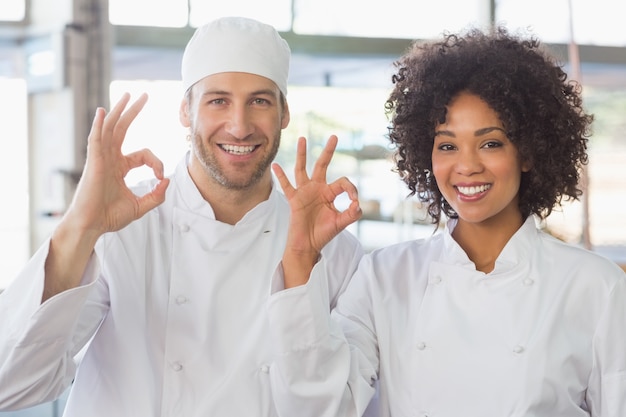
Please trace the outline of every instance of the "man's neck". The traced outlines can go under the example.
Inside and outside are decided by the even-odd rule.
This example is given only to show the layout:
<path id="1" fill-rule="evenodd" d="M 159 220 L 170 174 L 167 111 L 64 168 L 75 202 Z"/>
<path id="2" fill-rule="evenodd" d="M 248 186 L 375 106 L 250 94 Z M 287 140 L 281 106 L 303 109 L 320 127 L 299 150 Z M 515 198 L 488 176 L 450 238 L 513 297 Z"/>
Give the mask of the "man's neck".
<path id="1" fill-rule="evenodd" d="M 246 214 L 259 204 L 269 198 L 271 191 L 271 183 L 267 184 L 257 184 L 253 189 L 239 190 L 228 190 L 223 188 L 214 190 L 206 195 L 203 194 L 204 199 L 210 204 L 215 215 L 216 220 L 233 225 L 240 221 Z"/>
<path id="2" fill-rule="evenodd" d="M 259 204 L 269 198 L 272 187 L 272 180 L 269 172 L 255 184 L 249 187 L 241 189 L 228 188 L 223 185 L 204 175 L 198 180 L 194 177 L 193 172 L 190 171 L 191 178 L 198 189 L 201 195 L 211 206 L 216 219 L 221 222 L 233 225 L 240 221 L 247 213 Z"/>

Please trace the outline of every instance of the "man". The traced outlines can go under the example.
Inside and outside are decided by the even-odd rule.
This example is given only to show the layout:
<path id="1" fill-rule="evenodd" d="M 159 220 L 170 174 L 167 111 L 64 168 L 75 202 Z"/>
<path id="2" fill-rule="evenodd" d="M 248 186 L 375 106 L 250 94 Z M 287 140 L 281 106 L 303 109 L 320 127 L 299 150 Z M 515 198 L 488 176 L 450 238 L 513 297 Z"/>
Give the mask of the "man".
<path id="1" fill-rule="evenodd" d="M 180 111 L 180 122 L 189 129 L 191 149 L 172 176 L 165 179 L 161 162 L 147 149 L 123 156 L 120 149 L 127 129 L 148 99 L 144 95 L 126 109 L 130 97 L 126 94 L 108 113 L 98 108 L 88 140 L 87 162 L 74 199 L 54 233 L 0 298 L 0 409 L 15 409 L 55 399 L 72 384 L 64 416 L 276 416 L 270 379 L 273 361 L 266 306 L 270 294 L 282 285 L 282 252 L 298 257 L 298 244 L 285 249 L 290 217 L 290 207 L 272 181 L 270 166 L 279 146 L 280 134 L 290 121 L 286 95 L 290 52 L 286 43 L 271 26 L 243 18 L 222 18 L 198 29 L 187 46 L 182 60 L 182 79 L 185 92 Z M 305 140 L 300 141 L 295 174 L 298 185 L 319 193 L 340 230 L 360 216 L 355 187 L 344 178 L 326 185 L 325 172 L 337 141 L 333 136 L 316 164 L 310 180 L 305 172 Z M 363 253 L 353 236 L 341 233 L 321 254 L 318 267 L 325 269 L 331 309 Z M 156 178 L 131 190 L 125 185 L 124 177 L 129 170 L 144 165 L 151 167 Z M 339 213 L 332 204 L 337 195 L 346 191 L 354 202 L 348 210 Z"/>

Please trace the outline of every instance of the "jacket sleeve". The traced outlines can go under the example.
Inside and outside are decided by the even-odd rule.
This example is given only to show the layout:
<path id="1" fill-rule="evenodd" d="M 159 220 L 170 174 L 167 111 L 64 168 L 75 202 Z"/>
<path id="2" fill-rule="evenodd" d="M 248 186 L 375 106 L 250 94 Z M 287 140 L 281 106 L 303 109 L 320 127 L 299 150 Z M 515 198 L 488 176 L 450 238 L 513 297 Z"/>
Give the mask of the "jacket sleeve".
<path id="1" fill-rule="evenodd" d="M 25 267 L 0 296 L 0 410 L 20 409 L 56 399 L 72 382 L 76 368 L 74 358 L 95 332 L 108 308 L 105 302 L 97 302 L 89 299 L 98 285 L 102 285 L 97 279 L 99 272 L 99 266 L 95 254 L 90 260 L 83 278 L 83 285 L 57 295 L 41 303 L 44 281 L 44 267 L 48 252 L 49 240 L 38 250 Z"/>
<path id="2" fill-rule="evenodd" d="M 378 365 L 377 347 L 371 335 L 358 324 L 339 316 L 331 317 L 325 270 L 333 265 L 325 265 L 327 259 L 322 258 L 315 267 L 307 285 L 282 291 L 271 296 L 269 307 L 270 325 L 275 361 L 270 373 L 274 400 L 280 416 L 309 416 L 313 417 L 362 416 L 375 392 L 374 386 Z M 354 276 L 338 304 L 352 296 L 352 288 L 359 276 Z M 345 335 L 346 330 L 353 337 L 359 339 L 348 342 Z"/>
<path id="3" fill-rule="evenodd" d="M 619 270 L 617 279 L 609 294 L 601 316 L 597 324 L 592 346 L 594 359 L 594 364 L 590 377 L 586 400 L 593 417 L 621 417 L 626 416 L 626 276 Z"/>

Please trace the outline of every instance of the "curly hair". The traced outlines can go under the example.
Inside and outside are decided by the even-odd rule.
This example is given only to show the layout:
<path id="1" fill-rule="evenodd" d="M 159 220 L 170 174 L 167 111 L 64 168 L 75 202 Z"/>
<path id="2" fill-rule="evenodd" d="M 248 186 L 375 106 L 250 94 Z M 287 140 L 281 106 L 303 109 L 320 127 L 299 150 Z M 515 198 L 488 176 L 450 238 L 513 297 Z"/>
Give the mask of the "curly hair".
<path id="1" fill-rule="evenodd" d="M 555 59 L 540 48 L 540 42 L 534 37 L 525 39 L 512 35 L 505 28 L 499 27 L 488 33 L 473 28 L 463 34 L 445 34 L 442 40 L 426 43 L 414 42 L 408 52 L 395 63 L 396 71 L 392 78 L 394 88 L 384 106 L 390 118 L 389 139 L 396 148 L 395 158 L 396 170 L 409 189 L 422 202 L 428 204 L 428 211 L 434 223 L 439 223 L 442 213 L 451 218 L 459 217 L 442 195 L 432 172 L 432 152 L 436 125 L 446 121 L 446 107 L 457 94 L 466 91 L 481 98 L 496 112 L 505 128 L 507 136 L 516 147 L 522 160 L 531 166 L 530 172 L 522 173 L 519 195 L 519 207 L 524 219 L 533 213 L 545 219 L 563 200 L 578 199 L 582 192 L 578 185 L 581 168 L 588 162 L 587 143 L 593 116 L 583 110 L 580 85 L 569 79 Z"/>

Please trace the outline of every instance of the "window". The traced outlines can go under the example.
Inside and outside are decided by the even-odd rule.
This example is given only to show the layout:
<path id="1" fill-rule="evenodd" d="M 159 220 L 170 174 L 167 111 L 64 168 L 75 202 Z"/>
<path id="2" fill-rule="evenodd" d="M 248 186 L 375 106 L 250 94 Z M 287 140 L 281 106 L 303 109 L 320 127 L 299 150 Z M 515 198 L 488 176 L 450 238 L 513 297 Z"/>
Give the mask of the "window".
<path id="1" fill-rule="evenodd" d="M 429 0 L 391 0 L 387 1 L 371 0 L 295 0 L 294 32 L 307 34 L 416 39 L 425 39 L 439 36 L 444 31 L 457 31 L 469 25 L 484 26 L 488 21 L 488 0 L 459 0 L 440 2 Z"/>
<path id="2" fill-rule="evenodd" d="M 171 174 L 188 148 L 186 140 L 187 130 L 179 123 L 179 107 L 183 97 L 180 82 L 176 81 L 113 81 L 110 86 L 111 106 L 115 104 L 124 92 L 131 93 L 131 102 L 144 92 L 149 96 L 145 107 L 129 128 L 122 149 L 123 153 L 128 153 L 144 148 L 148 148 L 165 164 L 165 175 Z M 130 171 L 126 178 L 126 182 L 130 185 L 134 184 L 144 179 L 153 177 L 152 171 L 147 166 Z"/>
<path id="3" fill-rule="evenodd" d="M 25 16 L 25 0 L 3 0 L 0 4 L 0 21 L 20 21 L 24 20 Z"/>
<path id="4" fill-rule="evenodd" d="M 626 46 L 626 31 L 616 29 L 622 27 L 623 14 L 618 3 L 613 0 L 553 0 L 549 1 L 541 0 L 497 0 L 496 5 L 496 20 L 513 29 L 529 29 L 545 43 L 570 43 L 570 29 L 569 8 L 571 3 L 574 40 L 579 44 L 587 44 L 613 46 Z"/>
<path id="5" fill-rule="evenodd" d="M 256 0 L 233 0 L 226 2 L 215 0 L 210 1 L 204 0 L 109 0 L 109 16 L 111 23 L 118 25 L 125 25 L 171 27 L 183 27 L 189 25 L 196 27 L 208 21 L 219 17 L 233 15 L 251 17 L 273 25 L 280 31 L 288 31 L 291 27 L 291 0 L 272 0 L 260 2 Z"/>
<path id="6" fill-rule="evenodd" d="M 289 31 L 291 28 L 291 0 L 266 0 L 262 1 L 254 0 L 237 0 L 223 1 L 213 0 L 209 1 L 205 0 L 190 0 L 190 25 L 196 27 L 214 19 L 225 16 L 240 16 L 253 18 L 272 25 L 279 31 Z"/>
<path id="7" fill-rule="evenodd" d="M 183 27 L 187 25 L 188 17 L 188 6 L 187 1 L 175 0 L 109 0 L 109 19 L 112 24 L 121 25 L 147 26 L 168 27 Z"/>
<path id="8" fill-rule="evenodd" d="M 0 78 L 0 133 L 5 149 L 0 154 L 0 187 L 3 191 L 3 202 L 0 206 L 0 253 L 4 254 L 0 258 L 0 289 L 4 288 L 23 267 L 30 256 L 28 238 L 29 210 L 27 136 L 27 99 L 26 84 L 23 80 Z"/>

